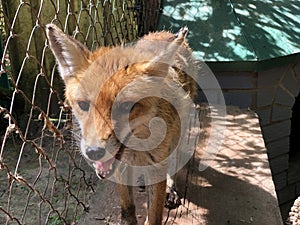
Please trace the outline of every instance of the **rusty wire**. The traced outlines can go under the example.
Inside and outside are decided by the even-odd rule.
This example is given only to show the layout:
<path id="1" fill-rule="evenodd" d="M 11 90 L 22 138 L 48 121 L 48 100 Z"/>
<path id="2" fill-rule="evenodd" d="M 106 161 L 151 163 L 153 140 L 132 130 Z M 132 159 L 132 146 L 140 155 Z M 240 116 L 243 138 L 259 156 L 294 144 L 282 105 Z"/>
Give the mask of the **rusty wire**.
<path id="1" fill-rule="evenodd" d="M 70 130 L 72 126 L 70 108 L 63 100 L 63 86 L 57 72 L 55 60 L 49 49 L 45 34 L 45 24 L 54 23 L 94 51 L 98 46 L 114 45 L 135 40 L 141 34 L 146 32 L 145 23 L 143 13 L 147 12 L 152 15 L 158 16 L 157 9 L 146 10 L 144 1 L 129 0 L 125 1 L 111 0 L 32 0 L 20 1 L 0 0 L 1 6 L 1 13 L 0 24 L 2 41 L 1 78 L 0 82 L 7 80 L 9 87 L 0 83 L 0 175 L 0 224 L 76 224 L 84 211 L 88 211 L 89 200 L 89 194 L 93 192 L 96 179 L 92 171 L 81 158 L 76 141 Z M 158 0 L 154 6 L 159 8 Z"/>

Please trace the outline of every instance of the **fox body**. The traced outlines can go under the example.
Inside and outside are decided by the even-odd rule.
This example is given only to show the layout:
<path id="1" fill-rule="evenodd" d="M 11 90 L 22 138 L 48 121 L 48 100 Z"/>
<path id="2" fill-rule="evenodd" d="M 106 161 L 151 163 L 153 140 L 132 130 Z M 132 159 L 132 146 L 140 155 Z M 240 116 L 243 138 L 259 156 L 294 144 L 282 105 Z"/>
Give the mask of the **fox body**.
<path id="1" fill-rule="evenodd" d="M 81 136 L 80 146 L 82 154 L 95 170 L 98 176 L 102 179 L 114 178 L 117 183 L 121 198 L 121 212 L 122 224 L 133 225 L 137 223 L 131 186 L 137 185 L 136 178 L 143 175 L 149 192 L 148 207 L 148 217 L 145 224 L 154 225 L 160 225 L 162 221 L 163 208 L 165 204 L 166 184 L 166 179 L 169 168 L 169 156 L 179 144 L 181 135 L 186 135 L 182 130 L 183 115 L 189 115 L 193 102 L 186 100 L 195 98 L 197 88 L 194 80 L 187 73 L 196 73 L 192 68 L 195 64 L 191 56 L 191 52 L 185 40 L 187 28 L 183 28 L 176 34 L 163 31 L 147 35 L 134 44 L 126 46 L 108 47 L 102 47 L 93 52 L 73 38 L 65 34 L 53 24 L 49 24 L 46 28 L 49 45 L 57 60 L 60 73 L 66 85 L 65 93 L 66 99 L 70 105 L 80 128 Z M 179 160 L 176 153 L 172 159 Z"/>

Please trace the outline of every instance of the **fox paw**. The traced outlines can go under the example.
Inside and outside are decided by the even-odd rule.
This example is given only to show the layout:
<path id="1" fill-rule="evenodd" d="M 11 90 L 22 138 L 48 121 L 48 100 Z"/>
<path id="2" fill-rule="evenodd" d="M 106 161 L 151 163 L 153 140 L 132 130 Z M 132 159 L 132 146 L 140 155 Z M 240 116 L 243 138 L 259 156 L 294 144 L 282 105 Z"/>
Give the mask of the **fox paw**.
<path id="1" fill-rule="evenodd" d="M 175 188 L 171 188 L 170 190 L 171 191 L 167 193 L 166 197 L 165 208 L 169 209 L 172 210 L 170 209 L 175 209 L 179 207 L 181 205 L 181 201 L 179 196 L 175 190 L 173 189 Z"/>
<path id="2" fill-rule="evenodd" d="M 121 223 L 121 225 L 137 225 L 137 221 L 135 217 L 128 217 L 126 218 L 122 218 Z"/>

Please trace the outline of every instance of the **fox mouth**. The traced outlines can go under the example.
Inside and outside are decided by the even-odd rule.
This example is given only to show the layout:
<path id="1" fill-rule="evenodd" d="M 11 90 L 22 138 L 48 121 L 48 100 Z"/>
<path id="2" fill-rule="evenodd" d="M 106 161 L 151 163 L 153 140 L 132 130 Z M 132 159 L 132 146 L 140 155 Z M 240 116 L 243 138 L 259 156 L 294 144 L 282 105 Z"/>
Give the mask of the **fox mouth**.
<path id="1" fill-rule="evenodd" d="M 97 175 L 100 179 L 104 179 L 108 178 L 113 175 L 117 166 L 120 162 L 121 157 L 125 146 L 121 145 L 117 153 L 111 158 L 105 161 L 95 161 L 93 164 L 95 171 Z"/>
<path id="2" fill-rule="evenodd" d="M 104 162 L 96 161 L 93 165 L 95 168 L 97 176 L 101 179 L 105 179 L 113 174 L 115 168 L 114 164 L 115 160 L 115 157 L 112 157 L 112 158 Z"/>

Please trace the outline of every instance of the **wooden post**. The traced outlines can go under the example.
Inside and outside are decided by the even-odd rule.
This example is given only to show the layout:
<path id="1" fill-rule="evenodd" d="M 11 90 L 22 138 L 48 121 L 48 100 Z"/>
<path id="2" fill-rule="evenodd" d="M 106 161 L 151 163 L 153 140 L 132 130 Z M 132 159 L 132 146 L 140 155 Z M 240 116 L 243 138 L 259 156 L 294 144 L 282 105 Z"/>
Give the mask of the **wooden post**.
<path id="1" fill-rule="evenodd" d="M 161 4 L 161 0 L 138 0 L 135 7 L 137 11 L 139 11 L 138 21 L 139 31 L 139 36 L 142 36 L 150 32 L 152 32 L 156 30 L 158 22 Z"/>

